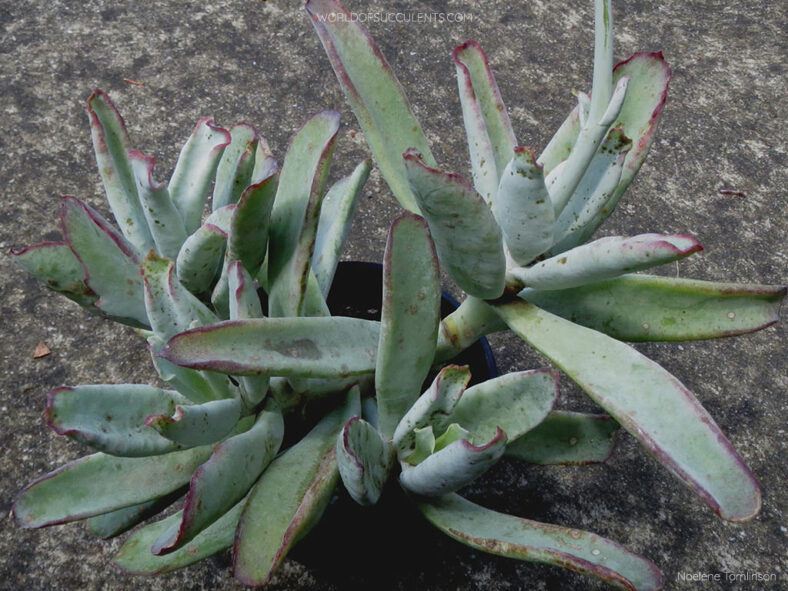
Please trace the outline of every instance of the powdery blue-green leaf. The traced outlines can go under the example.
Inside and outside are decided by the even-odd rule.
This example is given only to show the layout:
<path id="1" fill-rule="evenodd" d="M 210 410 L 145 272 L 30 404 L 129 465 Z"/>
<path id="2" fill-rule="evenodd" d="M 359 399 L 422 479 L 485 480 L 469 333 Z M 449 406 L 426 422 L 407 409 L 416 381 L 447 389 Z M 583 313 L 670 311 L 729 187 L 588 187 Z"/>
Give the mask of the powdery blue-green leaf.
<path id="1" fill-rule="evenodd" d="M 204 117 L 198 121 L 190 136 L 182 148 L 168 184 L 168 191 L 174 205 L 179 212 L 188 233 L 193 234 L 199 227 L 205 203 L 209 193 L 209 188 L 224 150 L 231 142 L 230 133 L 225 129 L 214 124 L 211 117 Z"/>
<path id="2" fill-rule="evenodd" d="M 186 238 L 187 234 L 183 219 L 170 198 L 166 184 L 156 184 L 152 178 L 154 159 L 134 149 L 127 154 L 135 179 L 139 200 L 157 251 L 160 255 L 174 260 Z"/>
<path id="3" fill-rule="evenodd" d="M 556 216 L 560 214 L 574 193 L 613 122 L 616 120 L 621 109 L 627 92 L 628 78 L 619 79 L 604 112 L 597 118 L 592 114 L 588 119 L 584 119 L 583 110 L 580 111 L 580 126 L 576 140 L 568 157 L 561 165 L 553 170 L 547 185 L 555 210 Z M 593 98 L 591 107 L 593 108 Z"/>
<path id="4" fill-rule="evenodd" d="M 456 284 L 469 294 L 482 298 L 495 298 L 501 295 L 504 287 L 505 261 L 501 231 L 485 201 L 466 181 L 457 175 L 444 173 L 426 165 L 417 152 L 407 151 L 403 156 L 407 177 L 422 213 L 428 224 L 439 259 Z"/>
<path id="5" fill-rule="evenodd" d="M 393 454 L 390 446 L 381 436 L 378 430 L 371 424 L 356 416 L 347 421 L 338 435 L 336 444 L 338 469 L 344 485 L 351 497 L 358 503 L 365 506 L 377 503 L 388 477 L 392 464 Z"/>
<path id="6" fill-rule="evenodd" d="M 435 451 L 436 441 L 432 426 L 428 425 L 427 426 L 413 429 L 412 433 L 413 439 L 412 450 L 409 455 L 403 453 L 400 460 L 414 466 L 420 463 Z"/>
<path id="7" fill-rule="evenodd" d="M 475 445 L 464 439 L 458 439 L 430 455 L 419 464 L 412 467 L 405 463 L 402 464 L 403 470 L 400 476 L 400 482 L 405 489 L 418 495 L 429 496 L 438 496 L 450 493 L 470 483 L 490 468 L 505 452 L 507 436 L 501 429 L 497 429 L 493 438 L 480 445 Z"/>
<path id="8" fill-rule="evenodd" d="M 618 339 L 628 341 L 680 341 L 730 336 L 756 331 L 778 322 L 780 306 L 786 292 L 786 286 L 752 285 L 710 282 L 698 280 L 631 274 L 611 279 L 564 290 L 539 290 L 527 289 L 519 293 L 522 298 L 550 312 Z"/>
<path id="9" fill-rule="evenodd" d="M 604 414 L 590 414 L 565 411 L 551 411 L 539 425 L 524 435 L 508 443 L 505 456 L 535 464 L 547 465 L 552 464 L 575 465 L 605 462 L 611 455 L 615 446 L 619 425 L 614 419 Z"/>
<path id="10" fill-rule="evenodd" d="M 632 271 L 639 270 L 678 260 L 703 249 L 698 241 L 690 236 L 682 235 L 641 234 L 633 237 L 612 236 L 599 239 L 537 263 L 530 267 L 510 269 L 509 273 L 525 287 L 536 289 L 564 289 L 610 278 Z"/>
<path id="11" fill-rule="evenodd" d="M 240 375 L 266 374 L 290 377 L 340 378 L 374 372 L 376 351 L 379 335 L 379 323 L 347 317 L 310 318 L 271 318 L 224 322 L 183 332 L 172 338 L 160 352 L 161 356 L 175 364 L 198 369 L 206 369 Z"/>
<path id="12" fill-rule="evenodd" d="M 225 384 L 214 378 L 223 376 L 208 377 L 197 371 L 177 366 L 156 355 L 165 342 L 155 335 L 148 338 L 148 348 L 156 372 L 163 381 L 167 382 L 181 394 L 197 404 L 224 397 L 229 394 L 228 389 Z"/>
<path id="13" fill-rule="evenodd" d="M 251 492 L 237 529 L 233 551 L 234 576 L 246 585 L 265 585 L 291 547 L 317 523 L 329 501 L 339 478 L 336 459 L 336 437 L 346 420 L 360 412 L 359 391 L 353 387 L 342 405 L 324 417 L 305 437 L 274 460 L 269 466 Z"/>
<path id="14" fill-rule="evenodd" d="M 173 413 L 161 414 L 152 414 L 145 419 L 145 424 L 149 427 L 156 430 L 160 435 L 184 447 L 203 445 L 213 443 L 225 437 L 237 423 L 240 418 L 243 408 L 243 403 L 234 397 L 206 402 L 198 405 L 177 405 Z"/>
<path id="15" fill-rule="evenodd" d="M 86 108 L 90 124 L 92 140 L 97 163 L 109 205 L 123 234 L 135 249 L 135 256 L 143 255 L 154 246 L 137 192 L 134 176 L 127 154 L 129 149 L 129 139 L 122 117 L 106 93 L 96 88 L 87 100 Z"/>
<path id="16" fill-rule="evenodd" d="M 415 443 L 415 430 L 430 426 L 440 435 L 450 423 L 451 413 L 470 380 L 470 373 L 467 366 L 460 366 L 450 365 L 442 368 L 428 389 L 415 402 L 402 418 L 395 429 L 392 442 L 400 457 L 408 456 Z"/>
<path id="17" fill-rule="evenodd" d="M 128 242 L 99 214 L 89 206 L 75 197 L 63 196 L 60 218 L 63 237 L 84 268 L 84 280 L 88 287 L 100 297 L 93 305 L 112 317 L 125 318 L 127 323 L 141 327 L 148 327 L 148 320 L 145 310 L 142 285 L 138 267 L 139 262 L 134 247 Z"/>
<path id="18" fill-rule="evenodd" d="M 440 275 L 434 247 L 425 220 L 407 211 L 393 222 L 388 237 L 384 258 L 383 279 L 383 295 L 380 331 L 375 373 L 375 385 L 379 426 L 385 440 L 391 439 L 398 422 L 418 397 L 433 361 L 440 319 Z"/>
<path id="19" fill-rule="evenodd" d="M 85 522 L 88 529 L 92 534 L 107 540 L 121 534 L 140 523 L 164 510 L 186 493 L 184 487 L 171 493 L 140 504 L 127 507 L 89 518 Z"/>
<path id="20" fill-rule="evenodd" d="M 426 138 L 417 119 L 413 114 L 403 90 L 383 55 L 368 33 L 339 2 L 332 0 L 308 0 L 305 6 L 350 105 L 362 129 L 381 173 L 402 207 L 416 213 L 419 209 L 407 179 L 401 156 L 407 148 L 416 148 L 429 166 L 436 166 Z"/>
<path id="21" fill-rule="evenodd" d="M 761 494 L 757 482 L 709 414 L 686 387 L 664 369 L 632 348 L 601 333 L 579 326 L 521 300 L 494 306 L 513 331 L 550 359 L 566 373 L 664 465 L 690 487 L 723 518 L 733 521 L 742 521 L 752 518 L 760 510 Z"/>
<path id="22" fill-rule="evenodd" d="M 81 306 L 95 313 L 101 312 L 93 305 L 98 298 L 84 282 L 84 270 L 81 264 L 69 246 L 62 242 L 42 242 L 19 249 L 11 249 L 10 253 L 21 267 L 51 290 L 61 293 Z"/>
<path id="23" fill-rule="evenodd" d="M 227 245 L 227 260 L 239 260 L 250 273 L 256 273 L 265 258 L 268 240 L 270 217 L 277 189 L 278 177 L 274 168 L 270 175 L 247 187 L 240 196 L 232 215 Z"/>
<path id="24" fill-rule="evenodd" d="M 494 436 L 497 428 L 502 429 L 510 440 L 516 439 L 542 422 L 552 408 L 558 396 L 557 375 L 547 368 L 506 374 L 483 382 L 465 390 L 454 408 L 449 420 L 458 424 L 471 433 L 476 441 L 487 441 Z"/>
<path id="25" fill-rule="evenodd" d="M 278 452 L 284 433 L 284 423 L 279 409 L 262 410 L 251 428 L 247 431 L 229 438 L 216 446 L 210 459 L 196 470 L 191 479 L 189 491 L 185 501 L 181 520 L 158 537 L 151 547 L 153 554 L 167 554 L 183 546 L 233 507 L 249 490 L 252 485 Z"/>
<path id="26" fill-rule="evenodd" d="M 517 263 L 523 265 L 532 261 L 535 257 L 549 249 L 553 242 L 553 225 L 555 221 L 554 208 L 545 184 L 543 169 L 536 161 L 530 147 L 515 147 L 513 151 L 513 157 L 501 171 L 500 184 L 497 188 L 497 195 L 492 204 L 492 212 L 503 234 L 503 238 L 511 256 Z"/>
<path id="27" fill-rule="evenodd" d="M 141 272 L 145 287 L 144 293 L 147 312 L 154 333 L 161 339 L 167 339 L 178 332 L 187 329 L 195 323 L 198 325 L 209 324 L 217 320 L 215 315 L 180 283 L 175 275 L 174 266 L 171 260 L 159 257 L 152 252 L 142 261 Z"/>
<path id="28" fill-rule="evenodd" d="M 456 67 L 460 99 L 468 144 L 475 188 L 489 204 L 494 204 L 499 181 L 516 145 L 516 139 L 496 82 L 480 45 L 474 41 L 467 41 L 454 49 L 452 55 Z"/>
<path id="29" fill-rule="evenodd" d="M 165 495 L 187 483 L 192 472 L 210 456 L 212 450 L 209 445 L 157 456 L 137 458 L 125 458 L 99 453 L 83 457 L 67 464 L 39 478 L 25 488 L 14 503 L 13 514 L 18 525 L 28 528 L 35 528 L 78 520 L 146 502 L 152 498 Z"/>
<path id="30" fill-rule="evenodd" d="M 223 256 L 228 235 L 219 227 L 209 223 L 205 223 L 186 239 L 181 247 L 176 259 L 176 268 L 178 279 L 184 287 L 194 294 L 200 294 L 207 291 L 217 274 L 223 261 Z"/>
<path id="31" fill-rule="evenodd" d="M 662 588 L 663 580 L 659 571 L 652 562 L 628 550 L 619 544 L 589 532 L 549 524 L 545 524 L 493 511 L 475 504 L 455 494 L 433 499 L 419 499 L 417 505 L 422 514 L 436 527 L 457 541 L 482 551 L 516 559 L 556 565 L 599 578 L 621 589 L 632 591 L 657 591 Z"/>
<path id="32" fill-rule="evenodd" d="M 113 559 L 113 565 L 126 574 L 149 575 L 160 574 L 182 568 L 227 548 L 232 545 L 238 521 L 247 500 L 243 498 L 231 509 L 201 532 L 192 540 L 177 550 L 162 556 L 154 555 L 151 551 L 151 545 L 161 534 L 179 522 L 183 512 L 176 513 L 162 520 L 146 526 L 134 532 L 124 543 Z"/>
<path id="33" fill-rule="evenodd" d="M 311 117 L 293 137 L 285 157 L 272 213 L 268 262 L 269 316 L 299 316 L 308 280 L 324 189 L 339 123 L 339 113 L 334 111 L 323 111 Z"/>
<path id="34" fill-rule="evenodd" d="M 239 260 L 229 263 L 228 272 L 228 285 L 230 294 L 229 301 L 229 314 L 231 320 L 239 320 L 253 318 L 263 318 L 263 313 L 259 297 L 257 293 L 256 284 Z M 266 395 L 269 385 L 269 379 L 267 375 L 243 376 L 239 378 L 242 398 L 247 408 L 254 408 Z"/>
<path id="35" fill-rule="evenodd" d="M 216 168 L 215 181 L 212 199 L 212 210 L 237 202 L 245 188 L 251 184 L 252 175 L 255 163 L 255 156 L 260 138 L 255 128 L 248 124 L 242 122 L 233 125 L 229 128 L 230 142 L 225 148 Z"/>
<path id="36" fill-rule="evenodd" d="M 219 229 L 226 234 L 230 234 L 232 219 L 235 211 L 236 205 L 234 202 L 233 204 L 222 206 L 212 211 L 205 220 L 204 225 L 208 224 L 216 226 Z"/>
<path id="37" fill-rule="evenodd" d="M 438 343 L 436 348 L 435 363 L 441 363 L 451 359 L 469 347 L 481 337 L 491 333 L 507 329 L 506 325 L 500 318 L 484 301 L 469 295 L 457 309 L 442 320 L 440 326 Z"/>
<path id="38" fill-rule="evenodd" d="M 145 418 L 152 413 L 172 414 L 177 405 L 188 405 L 190 401 L 176 392 L 141 384 L 102 384 L 55 388 L 47 395 L 47 404 L 44 416 L 48 425 L 59 435 L 64 435 L 100 451 L 120 456 L 135 457 L 161 454 L 171 452 L 181 448 L 178 444 L 163 437 L 145 425 Z"/>
<path id="39" fill-rule="evenodd" d="M 555 244 L 550 253 L 557 254 L 575 246 L 586 236 L 583 229 L 600 215 L 608 200 L 616 189 L 622 173 L 624 160 L 632 145 L 631 140 L 624 136 L 620 128 L 612 128 L 604 142 L 591 161 L 577 188 L 555 223 L 553 234 Z"/>
<path id="40" fill-rule="evenodd" d="M 351 174 L 334 184 L 323 198 L 311 266 L 323 297 L 326 297 L 331 286 L 341 250 L 345 241 L 357 203 L 372 166 L 371 161 L 363 160 Z"/>

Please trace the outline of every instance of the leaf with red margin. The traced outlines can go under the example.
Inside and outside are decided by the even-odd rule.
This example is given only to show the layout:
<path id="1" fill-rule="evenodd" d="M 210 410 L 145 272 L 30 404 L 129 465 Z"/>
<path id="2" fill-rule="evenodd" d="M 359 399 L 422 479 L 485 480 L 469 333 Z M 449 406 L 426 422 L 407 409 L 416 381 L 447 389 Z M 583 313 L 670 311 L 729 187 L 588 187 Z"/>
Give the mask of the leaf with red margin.
<path id="1" fill-rule="evenodd" d="M 417 505 L 422 514 L 436 527 L 457 541 L 479 550 L 500 556 L 559 566 L 598 578 L 619 588 L 631 591 L 657 591 L 662 589 L 663 579 L 657 567 L 650 561 L 628 550 L 619 544 L 589 532 L 549 524 L 545 524 L 493 511 L 475 504 L 455 494 L 433 499 L 418 499 Z"/>
<path id="2" fill-rule="evenodd" d="M 551 360 L 628 431 L 667 468 L 691 488 L 720 516 L 731 521 L 745 521 L 758 514 L 761 504 L 761 493 L 756 480 L 709 414 L 686 387 L 663 368 L 627 345 L 600 333 L 555 316 L 524 301 L 514 301 L 493 305 L 496 311 L 515 333 Z"/>
<path id="3" fill-rule="evenodd" d="M 234 576 L 246 585 L 265 585 L 292 546 L 318 522 L 330 499 L 339 478 L 336 459 L 336 436 L 347 419 L 360 413 L 359 390 L 354 386 L 341 406 L 325 416 L 305 437 L 274 460 L 262 475 L 250 494 L 237 528 L 233 553 Z"/>
<path id="4" fill-rule="evenodd" d="M 248 123 L 240 122 L 229 127 L 230 143 L 225 147 L 216 169 L 214 189 L 212 199 L 212 210 L 214 211 L 224 206 L 233 204 L 237 202 L 245 188 L 251 184 L 258 145 L 261 139 L 255 128 Z"/>
<path id="5" fill-rule="evenodd" d="M 391 447 L 381 436 L 376 428 L 356 415 L 347 421 L 337 437 L 337 462 L 340 476 L 347 491 L 356 502 L 363 506 L 374 505 L 379 499 L 388 478 L 392 463 L 393 455 Z"/>
<path id="6" fill-rule="evenodd" d="M 422 154 L 428 165 L 435 166 L 426 137 L 411 109 L 403 90 L 382 53 L 369 34 L 340 3 L 334 0 L 308 0 L 305 6 L 347 99 L 362 129 L 382 175 L 402 207 L 418 214 L 419 209 L 408 182 L 401 157 L 402 153 L 409 148 L 415 148 Z"/>

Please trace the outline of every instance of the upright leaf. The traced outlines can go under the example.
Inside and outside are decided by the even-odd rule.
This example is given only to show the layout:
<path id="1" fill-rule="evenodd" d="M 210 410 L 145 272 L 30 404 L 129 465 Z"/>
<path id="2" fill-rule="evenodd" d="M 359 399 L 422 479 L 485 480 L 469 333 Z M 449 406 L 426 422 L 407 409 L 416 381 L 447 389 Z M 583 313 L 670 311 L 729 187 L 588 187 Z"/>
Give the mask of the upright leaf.
<path id="1" fill-rule="evenodd" d="M 377 502 L 387 481 L 393 458 L 391 447 L 381 436 L 376 427 L 357 416 L 347 421 L 338 435 L 336 447 L 339 473 L 347 491 L 356 502 L 362 505 L 372 505 Z"/>
<path id="2" fill-rule="evenodd" d="M 536 161 L 530 148 L 516 147 L 512 150 L 514 155 L 501 171 L 500 184 L 497 188 L 497 198 L 493 201 L 491 210 L 503 234 L 504 240 L 512 257 L 518 264 L 526 265 L 553 245 L 553 226 L 555 219 L 553 205 L 547 190 L 542 167 Z"/>
<path id="3" fill-rule="evenodd" d="M 456 67 L 460 98 L 468 143 L 475 188 L 489 204 L 494 203 L 500 179 L 516 145 L 515 135 L 499 90 L 484 53 L 480 45 L 474 41 L 467 41 L 454 49 L 452 56 Z"/>
<path id="4" fill-rule="evenodd" d="M 272 214 L 268 264 L 269 304 L 269 316 L 296 316 L 300 313 L 307 284 L 323 193 L 339 123 L 339 112 L 325 111 L 311 117 L 293 137 L 284 161 Z"/>
<path id="5" fill-rule="evenodd" d="M 324 417 L 303 439 L 274 460 L 254 487 L 238 524 L 233 551 L 234 576 L 246 585 L 261 585 L 266 584 L 291 547 L 317 523 L 328 503 L 338 480 L 336 457 L 336 436 L 348 418 L 360 412 L 359 389 L 355 388 L 350 391 L 344 404 Z"/>
<path id="6" fill-rule="evenodd" d="M 133 173 L 127 154 L 129 147 L 128 135 L 122 118 L 107 94 L 97 88 L 87 99 L 86 106 L 97 164 L 111 210 L 123 234 L 134 247 L 137 255 L 144 254 L 154 246 L 137 192 Z"/>
<path id="7" fill-rule="evenodd" d="M 177 256 L 176 264 L 177 276 L 182 285 L 194 294 L 201 294 L 208 290 L 222 264 L 227 238 L 227 234 L 219 227 L 206 222 L 185 240 Z"/>
<path id="8" fill-rule="evenodd" d="M 386 440 L 391 439 L 397 424 L 419 395 L 433 361 L 440 319 L 440 276 L 434 247 L 425 220 L 407 211 L 394 221 L 389 232 L 384 259 L 381 323 L 375 374 L 375 385 L 380 430 Z"/>
<path id="9" fill-rule="evenodd" d="M 496 310 L 512 330 L 553 361 L 673 473 L 689 486 L 723 518 L 733 521 L 742 521 L 752 518 L 760 510 L 761 494 L 756 481 L 709 414 L 686 387 L 660 366 L 628 346 L 605 335 L 555 316 L 523 301 L 495 305 Z"/>
<path id="10" fill-rule="evenodd" d="M 469 294 L 482 298 L 495 298 L 501 295 L 504 287 L 505 263 L 501 231 L 485 201 L 458 175 L 444 173 L 426 165 L 417 152 L 409 151 L 403 155 L 406 172 L 414 194 L 429 227 L 439 259 L 456 284 Z"/>
<path id="11" fill-rule="evenodd" d="M 149 157 L 138 151 L 130 151 L 128 156 L 135 179 L 139 199 L 152 237 L 157 251 L 160 255 L 174 260 L 187 236 L 186 229 L 181 215 L 171 200 L 167 187 L 163 184 L 156 184 L 152 177 L 154 162 L 153 158 Z"/>
<path id="12" fill-rule="evenodd" d="M 281 444 L 285 425 L 280 412 L 274 409 L 262 411 L 251 428 L 247 431 L 229 438 L 215 447 L 211 458 L 197 469 L 190 480 L 190 489 L 185 501 L 181 520 L 158 537 L 150 550 L 155 554 L 167 554 L 189 542 L 228 511 L 242 498 L 275 456 Z"/>
<path id="13" fill-rule="evenodd" d="M 341 251 L 351 224 L 353 213 L 372 166 L 370 160 L 364 160 L 355 169 L 352 174 L 340 180 L 329 189 L 322 202 L 311 266 L 323 297 L 327 296 L 332 282 Z"/>
<path id="14" fill-rule="evenodd" d="M 230 133 L 225 129 L 214 124 L 209 116 L 198 121 L 192 133 L 182 148 L 167 187 L 173 203 L 179 212 L 188 233 L 193 233 L 198 229 L 209 190 L 222 154 L 231 141 Z"/>
<path id="15" fill-rule="evenodd" d="M 268 242 L 269 226 L 271 213 L 277 189 L 278 177 L 275 170 L 271 174 L 254 184 L 247 187 L 243 192 L 233 212 L 231 220 L 227 246 L 227 260 L 239 260 L 249 273 L 256 273 L 265 258 Z"/>
<path id="16" fill-rule="evenodd" d="M 418 500 L 417 505 L 424 516 L 439 529 L 456 540 L 478 550 L 506 557 L 560 566 L 602 579 L 620 589 L 631 591 L 657 591 L 662 588 L 663 580 L 659 571 L 652 562 L 628 550 L 617 543 L 589 532 L 537 522 L 489 510 L 473 503 L 454 493 L 439 498 Z"/>
<path id="17" fill-rule="evenodd" d="M 82 265 L 84 272 L 84 280 L 88 287 L 100 297 L 94 305 L 108 315 L 128 319 L 126 323 L 132 323 L 142 327 L 148 327 L 148 319 L 145 311 L 142 284 L 138 268 L 139 261 L 134 249 L 110 224 L 88 205 L 74 197 L 64 196 L 62 204 L 60 221 L 63 234 L 67 243 Z"/>
<path id="18" fill-rule="evenodd" d="M 250 185 L 255 162 L 255 156 L 260 138 L 256 130 L 251 125 L 244 123 L 237 123 L 229 128 L 230 143 L 225 147 L 216 169 L 216 177 L 212 199 L 212 211 L 224 206 L 236 203 L 244 189 Z"/>
<path id="19" fill-rule="evenodd" d="M 416 148 L 429 166 L 436 166 L 426 138 L 417 119 L 413 114 L 403 90 L 382 53 L 367 32 L 337 0 L 308 0 L 305 6 L 347 99 L 363 131 L 381 173 L 402 207 L 416 213 L 419 209 L 407 179 L 401 156 L 407 148 Z"/>

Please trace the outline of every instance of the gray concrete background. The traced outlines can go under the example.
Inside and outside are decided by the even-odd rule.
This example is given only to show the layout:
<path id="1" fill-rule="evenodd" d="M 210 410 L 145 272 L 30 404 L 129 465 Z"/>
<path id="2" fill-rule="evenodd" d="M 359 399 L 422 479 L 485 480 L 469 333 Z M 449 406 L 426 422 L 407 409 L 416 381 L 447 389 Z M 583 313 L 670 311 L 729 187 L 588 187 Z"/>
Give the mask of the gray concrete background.
<path id="1" fill-rule="evenodd" d="M 290 133 L 311 113 L 329 107 L 346 111 L 332 175 L 338 178 L 366 155 L 362 134 L 350 135 L 357 127 L 299 2 L 269 1 L 134 2 L 1 0 L 0 73 L 2 80 L 0 243 L 1 250 L 55 237 L 59 193 L 73 193 L 106 212 L 82 103 L 94 86 L 108 91 L 126 119 L 135 146 L 157 156 L 158 179 L 167 177 L 181 144 L 199 116 L 211 114 L 224 125 L 243 119 L 256 125 L 281 157 Z M 680 263 L 680 275 L 712 280 L 772 283 L 786 282 L 785 39 L 788 8 L 784 2 L 696 0 L 619 0 L 613 4 L 617 28 L 616 56 L 622 58 L 637 50 L 663 50 L 673 70 L 669 100 L 652 154 L 603 233 L 686 232 L 697 236 L 707 250 Z M 550 469 L 500 465 L 468 493 L 476 500 L 522 516 L 595 531 L 651 558 L 664 570 L 667 589 L 783 589 L 786 581 L 785 330 L 784 325 L 737 339 L 637 347 L 678 376 L 707 407 L 764 486 L 763 511 L 744 526 L 722 522 L 626 436 L 608 465 Z M 468 13 L 473 21 L 449 24 L 372 24 L 370 28 L 404 85 L 443 166 L 467 173 L 468 165 L 450 50 L 468 37 L 479 40 L 488 53 L 521 144 L 542 148 L 574 102 L 570 89 L 587 89 L 591 78 L 592 2 L 587 0 L 368 2 L 348 1 L 349 8 L 365 12 L 408 11 Z M 0 256 L 2 291 L 0 391 L 0 509 L 6 514 L 17 491 L 34 477 L 84 453 L 78 445 L 49 433 L 40 417 L 47 390 L 61 384 L 152 381 L 153 373 L 140 339 L 129 330 L 98 319 L 43 288 L 15 267 L 8 256 Z M 377 576 L 342 574 L 353 567 L 352 558 L 333 569 L 314 566 L 321 550 L 311 546 L 283 565 L 271 589 L 596 590 L 606 586 L 560 569 L 488 557 L 414 526 L 414 544 L 386 550 L 387 531 L 363 543 L 378 546 L 398 566 Z M 119 543 L 94 540 L 79 524 L 28 532 L 0 520 L 0 589 L 235 589 L 226 553 L 182 571 L 156 579 L 125 578 L 107 564 Z M 388 224 L 399 208 L 375 173 L 353 226 L 346 258 L 380 260 Z M 775 573 L 779 583 L 678 583 L 678 572 L 727 572 Z M 524 369 L 545 363 L 512 338 L 493 338 L 503 370 Z M 358 534 L 352 520 L 323 536 L 335 546 Z M 568 385 L 562 405 L 593 408 Z M 38 340 L 46 342 L 53 354 L 36 360 L 31 354 Z M 745 192 L 745 196 L 719 194 L 722 188 Z M 146 82 L 143 87 L 124 83 L 123 77 Z M 415 546 L 428 556 L 412 556 Z"/>

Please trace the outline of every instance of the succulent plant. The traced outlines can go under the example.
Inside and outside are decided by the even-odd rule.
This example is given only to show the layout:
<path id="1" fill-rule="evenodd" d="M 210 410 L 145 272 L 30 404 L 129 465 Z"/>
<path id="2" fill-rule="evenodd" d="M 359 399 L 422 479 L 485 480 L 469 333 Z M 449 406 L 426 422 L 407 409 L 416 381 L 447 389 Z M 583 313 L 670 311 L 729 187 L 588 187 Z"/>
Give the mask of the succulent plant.
<path id="1" fill-rule="evenodd" d="M 183 510 L 138 529 L 126 539 L 113 563 L 128 573 L 153 574 L 177 569 L 232 546 L 234 575 L 244 584 L 265 585 L 288 552 L 319 520 L 340 480 L 359 505 L 374 505 L 395 478 L 427 520 L 451 537 L 489 553 L 569 567 L 628 589 L 661 589 L 662 577 L 653 563 L 593 533 L 532 521 L 486 509 L 456 494 L 504 456 L 535 464 L 580 464 L 604 461 L 611 453 L 620 424 L 727 520 L 750 519 L 761 506 L 758 485 L 706 411 L 674 377 L 621 341 L 711 338 L 753 331 L 775 322 L 785 288 L 718 284 L 631 274 L 701 249 L 690 236 L 651 234 L 586 242 L 616 204 L 646 156 L 664 101 L 669 72 L 660 54 L 638 54 L 613 68 L 610 2 L 598 0 L 593 93 L 579 96 L 579 104 L 539 157 L 517 144 L 482 48 L 470 41 L 454 51 L 475 184 L 440 171 L 400 87 L 371 38 L 352 18 L 325 18 L 345 9 L 334 0 L 309 0 L 306 5 L 385 179 L 406 210 L 390 227 L 383 266 L 381 322 L 331 315 L 325 302 L 357 198 L 370 170 L 369 161 L 325 191 L 340 116 L 332 110 L 316 114 L 293 137 L 280 171 L 266 142 L 245 122 L 225 130 L 203 118 L 191 132 L 167 185 L 152 181 L 153 159 L 130 149 L 122 120 L 106 94 L 96 90 L 87 103 L 99 169 L 119 230 L 75 197 L 64 197 L 61 213 L 62 242 L 37 244 L 13 253 L 24 269 L 92 312 L 135 327 L 147 340 L 156 371 L 171 390 L 143 384 L 64 386 L 49 393 L 45 418 L 52 429 L 97 450 L 30 483 L 14 504 L 14 518 L 25 528 L 82 520 L 101 538 L 118 535 L 183 498 Z M 469 386 L 470 371 L 449 361 L 481 336 L 509 327 L 577 382 L 609 415 L 554 410 L 558 373 L 544 368 L 511 373 Z M 440 267 L 469 295 L 453 314 L 440 318 Z M 319 407 L 319 417 L 300 425 L 306 405 Z M 211 213 L 203 220 L 206 197 L 212 189 Z"/>

